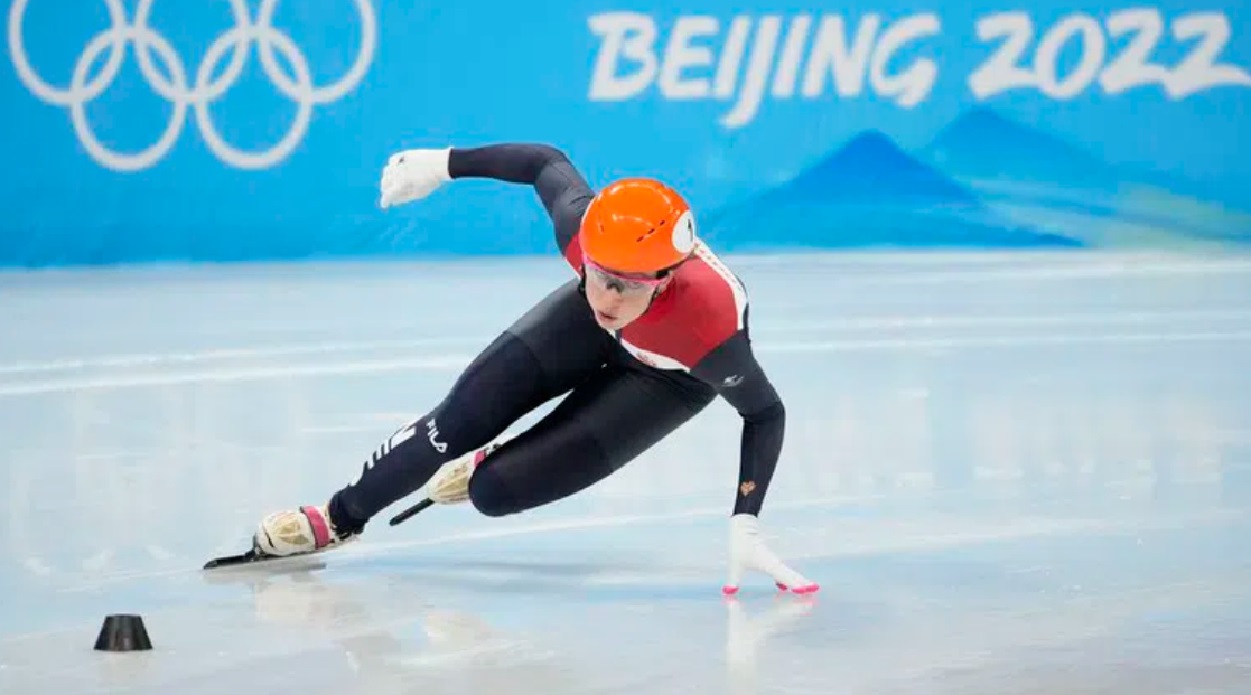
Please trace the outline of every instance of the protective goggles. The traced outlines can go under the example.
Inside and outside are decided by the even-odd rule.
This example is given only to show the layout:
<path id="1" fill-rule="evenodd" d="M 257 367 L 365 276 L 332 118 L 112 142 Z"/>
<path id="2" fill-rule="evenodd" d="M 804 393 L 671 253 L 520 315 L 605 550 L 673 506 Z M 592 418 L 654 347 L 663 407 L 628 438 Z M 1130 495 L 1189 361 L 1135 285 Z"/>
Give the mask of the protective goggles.
<path id="1" fill-rule="evenodd" d="M 583 254 L 583 261 L 584 272 L 587 280 L 594 283 L 601 288 L 614 290 L 622 294 L 637 294 L 655 291 L 665 279 L 670 270 L 663 271 L 656 277 L 625 275 L 611 271 L 595 263 Z"/>

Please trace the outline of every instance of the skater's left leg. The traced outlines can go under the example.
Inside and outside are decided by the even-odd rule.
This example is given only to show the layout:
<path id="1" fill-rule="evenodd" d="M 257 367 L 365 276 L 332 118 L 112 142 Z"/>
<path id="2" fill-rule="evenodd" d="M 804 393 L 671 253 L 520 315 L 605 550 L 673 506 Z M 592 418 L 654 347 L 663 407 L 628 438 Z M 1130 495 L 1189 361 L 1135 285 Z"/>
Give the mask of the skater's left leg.
<path id="1" fill-rule="evenodd" d="M 577 282 L 571 281 L 550 293 L 489 344 L 462 372 L 439 404 L 393 436 L 365 463 L 358 478 L 332 495 L 325 505 L 282 510 L 264 517 L 255 535 L 255 546 L 266 555 L 291 555 L 324 549 L 359 534 L 367 523 L 386 507 L 423 486 L 447 461 L 475 455 L 522 417 L 552 399 L 563 395 L 600 370 L 618 348 L 608 333 L 598 327 Z"/>
<path id="2" fill-rule="evenodd" d="M 598 327 L 577 281 L 569 281 L 550 293 L 518 319 L 468 365 L 439 404 L 417 420 L 367 462 L 358 478 L 335 493 L 328 502 L 328 514 L 336 529 L 351 532 L 358 531 L 387 506 L 419 489 L 447 462 L 479 451 L 501 436 L 514 423 L 543 404 L 565 394 L 598 371 L 619 349 L 609 335 Z"/>

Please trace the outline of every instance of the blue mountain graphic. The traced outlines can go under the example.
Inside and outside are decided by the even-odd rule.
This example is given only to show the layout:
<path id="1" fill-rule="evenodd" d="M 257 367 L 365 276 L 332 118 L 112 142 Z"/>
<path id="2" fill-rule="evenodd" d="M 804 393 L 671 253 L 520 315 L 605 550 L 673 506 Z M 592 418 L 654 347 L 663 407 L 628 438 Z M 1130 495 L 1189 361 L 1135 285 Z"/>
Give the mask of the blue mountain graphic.
<path id="1" fill-rule="evenodd" d="M 1002 219 L 980 203 L 976 194 L 934 168 L 911 157 L 879 131 L 865 131 L 779 187 L 764 191 L 740 203 L 722 208 L 705 220 L 706 235 L 720 246 L 737 249 L 762 248 L 755 240 L 765 238 L 776 240 L 775 247 L 952 246 L 1074 246 L 1078 243 L 1061 235 L 1040 233 Z"/>
<path id="2" fill-rule="evenodd" d="M 765 195 L 772 198 L 813 199 L 829 203 L 837 201 L 860 203 L 875 200 L 897 200 L 971 206 L 977 204 L 975 195 L 940 172 L 915 160 L 896 146 L 886 135 L 878 131 L 866 131 L 855 137 L 839 150 L 802 172 L 789 182 Z"/>
<path id="3" fill-rule="evenodd" d="M 1012 122 L 990 109 L 978 108 L 966 113 L 943 129 L 920 155 L 926 161 L 948 173 L 956 173 L 963 178 L 998 179 L 1039 182 L 1051 182 L 1061 185 L 1077 185 L 1088 188 L 1114 190 L 1119 186 L 1120 176 L 1104 162 L 1056 137 Z"/>
<path id="4" fill-rule="evenodd" d="M 969 111 L 943 129 L 918 156 L 930 166 L 970 189 L 990 208 L 1021 223 L 1099 241 L 1173 237 L 1212 241 L 1246 241 L 1251 233 L 1251 216 L 1206 199 L 1202 190 L 1168 177 L 1123 171 L 1060 138 L 1013 121 L 986 107 Z"/>
<path id="5" fill-rule="evenodd" d="M 1211 194 L 1205 187 L 1185 181 L 1181 176 L 1127 170 L 1111 165 L 1088 152 L 1059 137 L 1016 122 L 990 108 L 978 107 L 965 113 L 943 129 L 919 155 L 926 162 L 945 172 L 966 177 L 1000 177 L 1025 181 L 1046 182 L 1097 190 L 1114 191 L 1128 185 L 1149 185 L 1187 196 L 1203 197 Z"/>

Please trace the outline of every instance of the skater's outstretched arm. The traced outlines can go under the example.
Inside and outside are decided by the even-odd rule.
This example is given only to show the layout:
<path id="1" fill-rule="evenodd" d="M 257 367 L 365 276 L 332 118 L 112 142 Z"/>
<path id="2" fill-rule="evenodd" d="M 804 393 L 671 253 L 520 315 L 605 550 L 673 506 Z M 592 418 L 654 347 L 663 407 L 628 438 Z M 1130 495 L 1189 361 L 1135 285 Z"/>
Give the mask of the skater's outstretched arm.
<path id="1" fill-rule="evenodd" d="M 503 143 L 472 148 L 416 149 L 399 152 L 392 156 L 383 173 L 382 207 L 402 204 L 424 197 L 444 182 L 464 178 L 482 178 L 533 186 L 552 222 L 560 252 L 564 253 L 577 232 L 584 212 L 594 196 L 594 191 L 563 152 L 549 145 L 525 143 Z"/>
<path id="2" fill-rule="evenodd" d="M 743 417 L 739 475 L 734 510 L 730 518 L 730 554 L 729 573 L 722 592 L 735 594 L 743 577 L 749 570 L 762 571 L 771 576 L 779 588 L 800 594 L 818 591 L 819 585 L 796 571 L 772 552 L 762 537 L 758 516 L 777 465 L 785 431 L 785 407 L 753 353 L 745 323 L 697 363 L 692 373 L 713 386 Z"/>
<path id="3" fill-rule="evenodd" d="M 547 144 L 504 143 L 475 148 L 452 148 L 449 157 L 449 174 L 451 178 L 487 178 L 514 183 L 532 185 L 552 221 L 559 249 L 562 255 L 577 232 L 584 212 L 594 196 L 594 191 L 563 152 Z"/>
<path id="4" fill-rule="evenodd" d="M 779 588 L 801 594 L 817 591 L 820 586 L 792 568 L 774 554 L 762 538 L 758 516 L 777 465 L 785 430 L 785 407 L 753 353 L 745 324 L 698 362 L 691 372 L 713 386 L 743 417 L 739 475 L 734 510 L 730 518 L 730 552 L 729 575 L 722 591 L 728 594 L 737 593 L 742 577 L 750 570 L 763 571 L 771 576 Z"/>
<path id="5" fill-rule="evenodd" d="M 733 514 L 759 515 L 778 462 L 785 434 L 786 415 L 784 404 L 753 352 L 747 330 L 743 328 L 734 333 L 705 356 L 692 370 L 692 374 L 712 386 L 743 418 L 737 491 Z"/>

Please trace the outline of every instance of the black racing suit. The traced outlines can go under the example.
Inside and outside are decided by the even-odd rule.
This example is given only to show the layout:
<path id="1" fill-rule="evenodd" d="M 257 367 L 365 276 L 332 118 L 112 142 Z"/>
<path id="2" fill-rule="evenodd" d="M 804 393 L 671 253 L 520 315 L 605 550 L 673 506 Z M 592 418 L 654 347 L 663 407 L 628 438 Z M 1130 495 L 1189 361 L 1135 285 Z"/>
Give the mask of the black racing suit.
<path id="1" fill-rule="evenodd" d="M 359 479 L 332 496 L 330 518 L 339 534 L 359 531 L 372 516 L 424 485 L 443 463 L 490 443 L 516 421 L 553 398 L 566 397 L 533 427 L 503 444 L 479 465 L 469 483 L 470 500 L 483 514 L 495 516 L 516 513 L 567 497 L 609 476 L 695 416 L 721 394 L 741 415 L 744 422 L 734 513 L 758 514 L 778 460 L 785 426 L 784 406 L 752 353 L 747 332 L 745 299 L 741 299 L 738 327 L 701 352 L 689 369 L 657 369 L 641 362 L 623 348 L 619 338 L 598 326 L 577 277 L 557 288 L 502 333 L 469 364 L 439 405 L 386 442 L 365 466 Z M 505 144 L 450 151 L 449 172 L 453 179 L 475 177 L 532 185 L 553 222 L 559 248 L 576 268 L 572 252 L 582 215 L 595 193 L 562 152 L 543 145 Z"/>

